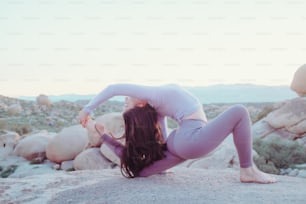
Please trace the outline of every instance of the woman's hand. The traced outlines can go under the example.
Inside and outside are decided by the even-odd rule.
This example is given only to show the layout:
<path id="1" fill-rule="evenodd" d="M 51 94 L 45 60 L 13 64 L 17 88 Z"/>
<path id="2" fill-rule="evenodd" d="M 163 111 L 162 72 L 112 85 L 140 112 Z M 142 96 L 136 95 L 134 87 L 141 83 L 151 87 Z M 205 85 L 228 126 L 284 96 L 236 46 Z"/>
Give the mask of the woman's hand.
<path id="1" fill-rule="evenodd" d="M 81 125 L 85 128 L 87 127 L 87 124 L 90 119 L 91 119 L 89 113 L 85 112 L 87 111 L 81 110 L 79 113 L 79 121 Z"/>

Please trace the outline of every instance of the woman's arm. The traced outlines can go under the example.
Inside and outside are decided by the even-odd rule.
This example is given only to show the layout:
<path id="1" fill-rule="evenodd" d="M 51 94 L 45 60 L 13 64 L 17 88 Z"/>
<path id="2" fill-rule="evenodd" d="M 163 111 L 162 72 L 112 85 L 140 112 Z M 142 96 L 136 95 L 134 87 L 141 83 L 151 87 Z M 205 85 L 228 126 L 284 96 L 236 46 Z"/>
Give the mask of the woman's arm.
<path id="1" fill-rule="evenodd" d="M 185 161 L 184 159 L 175 156 L 168 151 L 164 151 L 166 157 L 161 160 L 156 161 L 152 164 L 151 165 L 144 168 L 139 174 L 140 177 L 145 177 L 160 173 Z M 123 151 L 124 145 L 119 142 L 115 140 L 110 136 L 106 134 L 102 134 L 101 138 L 103 141 L 103 145 L 105 144 L 120 158 L 121 158 Z"/>
<path id="2" fill-rule="evenodd" d="M 156 103 L 158 98 L 157 95 L 157 87 L 129 84 L 114 84 L 108 86 L 104 89 L 96 96 L 85 106 L 83 110 L 88 113 L 91 113 L 96 107 L 110 98 L 114 96 L 128 96 Z"/>
<path id="3" fill-rule="evenodd" d="M 185 161 L 184 159 L 177 157 L 172 154 L 168 151 L 166 151 L 164 152 L 166 157 L 161 160 L 156 161 L 152 164 L 151 165 L 146 167 L 139 173 L 139 177 L 145 177 L 150 176 L 155 174 L 160 173 Z"/>
<path id="4" fill-rule="evenodd" d="M 115 140 L 110 136 L 106 134 L 103 134 L 101 137 L 101 138 L 103 142 L 102 146 L 103 145 L 106 144 L 120 159 L 121 157 L 123 152 L 124 146 L 124 145 L 119 142 Z"/>

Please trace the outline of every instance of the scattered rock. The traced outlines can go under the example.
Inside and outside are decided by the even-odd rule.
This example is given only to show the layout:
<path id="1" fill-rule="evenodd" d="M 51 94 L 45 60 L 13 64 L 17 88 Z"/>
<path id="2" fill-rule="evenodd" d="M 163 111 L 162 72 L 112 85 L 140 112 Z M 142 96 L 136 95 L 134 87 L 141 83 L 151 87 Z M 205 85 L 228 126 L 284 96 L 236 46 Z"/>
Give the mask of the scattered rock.
<path id="1" fill-rule="evenodd" d="M 41 94 L 40 95 L 36 97 L 36 101 L 39 106 L 50 106 L 52 103 L 47 95 Z"/>
<path id="2" fill-rule="evenodd" d="M 96 122 L 100 124 L 103 124 L 105 128 L 105 133 L 110 134 L 114 137 L 117 138 L 123 137 L 122 136 L 124 132 L 124 122 L 123 118 L 122 113 L 118 112 L 111 112 L 113 113 L 108 113 L 103 115 L 96 118 Z"/>
<path id="3" fill-rule="evenodd" d="M 34 163 L 41 163 L 46 157 L 46 147 L 52 137 L 54 137 L 56 133 L 49 133 L 46 131 L 40 131 L 38 133 L 26 136 L 20 140 L 19 141 L 14 150 L 14 154 L 22 157 L 33 162 Z"/>
<path id="4" fill-rule="evenodd" d="M 297 69 L 294 75 L 293 79 L 291 83 L 291 89 L 297 93 L 298 95 L 302 97 L 306 95 L 306 64 L 303 65 Z"/>
<path id="5" fill-rule="evenodd" d="M 69 160 L 71 161 L 63 161 L 61 164 L 60 169 L 66 171 L 74 170 L 73 164 L 73 160 Z"/>
<path id="6" fill-rule="evenodd" d="M 306 99 L 302 98 L 294 98 L 296 99 L 289 100 L 283 103 L 283 105 L 273 111 L 261 120 L 255 123 L 252 127 L 252 131 L 254 138 L 264 139 L 270 137 L 278 137 L 282 139 L 288 140 L 292 140 L 297 141 L 302 144 L 306 142 Z"/>
<path id="7" fill-rule="evenodd" d="M 286 128 L 284 129 L 291 133 L 298 135 L 302 134 L 306 132 L 306 99 L 302 98 L 298 98 L 291 100 L 284 104 L 285 105 L 276 110 L 270 113 L 265 119 L 266 122 L 275 129 Z"/>
<path id="8" fill-rule="evenodd" d="M 306 170 L 301 170 L 298 172 L 298 176 L 304 178 L 306 178 Z"/>
<path id="9" fill-rule="evenodd" d="M 75 159 L 73 163 L 75 169 L 78 170 L 94 170 L 111 168 L 112 166 L 111 162 L 104 157 L 101 153 L 99 149 L 100 148 L 91 148 L 89 149 L 88 149 L 79 154 Z"/>
<path id="10" fill-rule="evenodd" d="M 24 110 L 23 109 L 20 104 L 13 104 L 11 105 L 7 108 L 7 110 L 8 114 L 11 115 L 17 115 L 22 114 L 20 113 Z"/>
<path id="11" fill-rule="evenodd" d="M 0 177 L 2 178 L 6 178 L 10 176 L 10 175 L 14 173 L 18 166 L 16 165 L 11 165 L 7 167 L 2 171 L 1 172 Z"/>
<path id="12" fill-rule="evenodd" d="M 299 175 L 299 170 L 295 169 L 293 170 L 291 170 L 288 174 L 289 176 L 293 176 L 294 177 Z"/>
<path id="13" fill-rule="evenodd" d="M 102 125 L 104 128 L 104 133 L 106 133 L 113 136 L 115 138 L 121 138 L 124 132 L 124 123 L 122 115 L 122 113 L 116 112 L 113 113 L 108 113 L 98 117 L 95 121 L 89 121 L 87 126 L 89 141 L 89 146 L 92 147 L 100 147 L 103 141 L 99 138 L 101 138 L 95 127 L 95 123 Z"/>
<path id="14" fill-rule="evenodd" d="M 7 132 L 4 134 L 0 135 L 0 159 L 6 158 L 9 155 L 13 153 L 15 145 L 16 145 L 20 137 L 17 133 L 13 132 Z"/>
<path id="15" fill-rule="evenodd" d="M 103 156 L 113 163 L 119 166 L 120 166 L 120 162 L 121 162 L 119 157 L 106 145 L 102 144 L 100 148 L 100 151 Z"/>

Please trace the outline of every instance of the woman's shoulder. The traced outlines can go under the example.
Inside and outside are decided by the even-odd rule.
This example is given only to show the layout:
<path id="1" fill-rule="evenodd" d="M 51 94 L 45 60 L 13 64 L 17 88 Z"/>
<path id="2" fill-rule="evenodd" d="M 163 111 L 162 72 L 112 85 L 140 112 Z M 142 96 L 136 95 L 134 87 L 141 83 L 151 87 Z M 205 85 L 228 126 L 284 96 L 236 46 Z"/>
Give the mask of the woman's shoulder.
<path id="1" fill-rule="evenodd" d="M 173 89 L 179 89 L 183 88 L 179 85 L 174 83 L 170 83 L 168 84 L 164 84 L 163 87 Z"/>
<path id="2" fill-rule="evenodd" d="M 165 89 L 172 92 L 183 92 L 188 91 L 180 85 L 178 84 L 170 83 L 172 84 L 168 84 L 164 85 L 164 89 Z"/>

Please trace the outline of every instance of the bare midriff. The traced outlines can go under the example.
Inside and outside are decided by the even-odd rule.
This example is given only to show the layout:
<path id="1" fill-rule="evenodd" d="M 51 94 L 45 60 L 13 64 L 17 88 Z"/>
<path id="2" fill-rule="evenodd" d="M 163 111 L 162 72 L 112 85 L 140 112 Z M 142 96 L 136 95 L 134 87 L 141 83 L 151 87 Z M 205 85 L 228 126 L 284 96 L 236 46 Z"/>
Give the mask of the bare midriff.
<path id="1" fill-rule="evenodd" d="M 206 124 L 207 122 L 207 118 L 205 114 L 202 109 L 199 109 L 193 113 L 189 115 L 184 117 L 183 120 L 189 120 L 187 119 L 197 120 L 201 120 L 205 122 Z"/>

